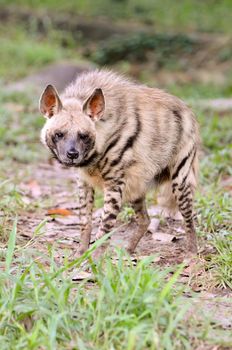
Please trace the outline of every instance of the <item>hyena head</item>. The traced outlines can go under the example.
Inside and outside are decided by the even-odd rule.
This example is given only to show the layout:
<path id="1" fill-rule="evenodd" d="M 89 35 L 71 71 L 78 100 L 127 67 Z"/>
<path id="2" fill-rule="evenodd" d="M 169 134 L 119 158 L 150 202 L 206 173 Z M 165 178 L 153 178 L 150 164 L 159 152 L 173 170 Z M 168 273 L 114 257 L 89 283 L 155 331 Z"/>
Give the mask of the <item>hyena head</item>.
<path id="1" fill-rule="evenodd" d="M 96 138 L 96 132 L 95 123 L 104 114 L 105 104 L 104 97 L 101 89 L 95 89 L 91 95 L 82 103 L 76 98 L 60 98 L 56 90 L 52 85 L 48 85 L 41 96 L 40 103 L 40 111 L 47 119 L 41 133 L 41 140 L 51 151 L 57 160 L 63 164 L 70 166 L 80 166 L 84 165 L 91 151 L 94 151 Z"/>

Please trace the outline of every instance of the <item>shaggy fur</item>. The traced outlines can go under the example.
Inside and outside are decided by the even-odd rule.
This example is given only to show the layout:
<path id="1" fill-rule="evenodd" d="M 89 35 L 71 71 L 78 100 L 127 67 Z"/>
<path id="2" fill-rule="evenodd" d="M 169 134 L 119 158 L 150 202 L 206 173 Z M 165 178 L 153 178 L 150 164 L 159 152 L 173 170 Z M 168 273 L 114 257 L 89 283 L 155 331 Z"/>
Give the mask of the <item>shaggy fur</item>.
<path id="1" fill-rule="evenodd" d="M 129 202 L 135 210 L 138 224 L 138 229 L 128 247 L 129 252 L 133 252 L 149 225 L 149 218 L 146 210 L 145 197 L 147 191 L 153 187 L 161 189 L 163 204 L 173 208 L 177 207 L 183 215 L 185 222 L 189 250 L 196 253 L 197 247 L 193 218 L 192 200 L 197 181 L 198 163 L 198 148 L 199 142 L 198 127 L 192 111 L 179 99 L 161 90 L 137 84 L 125 78 L 106 70 L 98 70 L 80 75 L 75 82 L 66 88 L 65 92 L 59 97 L 56 91 L 52 86 L 48 86 L 41 97 L 40 110 L 48 118 L 41 134 L 42 141 L 59 161 L 64 164 L 77 167 L 80 175 L 79 185 L 80 193 L 80 214 L 82 219 L 81 252 L 85 251 L 89 245 L 91 230 L 91 217 L 93 201 L 93 188 L 100 187 L 104 192 L 104 211 L 101 224 L 97 235 L 98 239 L 113 228 L 118 214 L 124 202 Z"/>

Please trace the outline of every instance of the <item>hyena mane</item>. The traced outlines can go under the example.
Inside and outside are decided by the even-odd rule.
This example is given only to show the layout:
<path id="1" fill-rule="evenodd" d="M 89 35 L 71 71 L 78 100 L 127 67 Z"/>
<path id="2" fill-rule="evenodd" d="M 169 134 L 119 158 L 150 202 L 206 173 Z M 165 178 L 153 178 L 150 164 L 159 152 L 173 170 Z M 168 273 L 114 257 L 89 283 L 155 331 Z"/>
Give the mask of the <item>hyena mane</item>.
<path id="1" fill-rule="evenodd" d="M 166 206 L 179 209 L 183 216 L 185 222 L 189 251 L 196 252 L 197 247 L 193 216 L 193 197 L 197 182 L 199 137 L 197 122 L 191 110 L 179 99 L 159 89 L 153 88 L 138 84 L 121 76 L 106 70 L 97 70 L 81 74 L 60 97 L 54 87 L 50 85 L 45 89 L 40 101 L 40 110 L 47 117 L 47 121 L 42 131 L 41 136 L 42 141 L 59 161 L 68 166 L 77 167 L 79 174 L 79 181 L 80 215 L 82 219 L 81 242 L 81 252 L 87 249 L 89 244 L 91 231 L 91 218 L 93 202 L 94 188 L 99 187 L 103 189 L 104 195 L 104 209 L 102 219 L 97 238 L 112 230 L 115 224 L 116 218 L 124 202 L 129 202 L 135 210 L 138 224 L 138 229 L 129 243 L 128 250 L 132 252 L 147 229 L 149 221 L 145 203 L 145 195 L 151 187 L 161 188 L 161 202 Z"/>

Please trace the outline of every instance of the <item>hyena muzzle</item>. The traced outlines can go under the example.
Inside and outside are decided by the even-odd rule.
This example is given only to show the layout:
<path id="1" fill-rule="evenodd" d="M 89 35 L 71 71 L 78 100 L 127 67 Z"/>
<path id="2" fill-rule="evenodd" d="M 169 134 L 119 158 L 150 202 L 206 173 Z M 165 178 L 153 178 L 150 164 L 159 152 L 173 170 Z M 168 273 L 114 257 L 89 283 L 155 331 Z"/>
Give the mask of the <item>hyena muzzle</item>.
<path id="1" fill-rule="evenodd" d="M 197 249 L 197 244 L 193 216 L 193 197 L 197 181 L 199 137 L 197 123 L 191 110 L 179 99 L 161 90 L 152 88 L 137 84 L 118 75 L 105 70 L 100 70 L 82 74 L 76 81 L 67 87 L 61 97 L 52 85 L 47 86 L 41 97 L 40 104 L 40 111 L 48 118 L 41 134 L 41 140 L 51 151 L 53 155 L 60 163 L 77 168 L 79 173 L 79 207 L 81 222 L 81 236 L 80 253 L 84 252 L 88 248 L 90 240 L 92 213 L 95 187 L 100 187 L 104 193 L 104 210 L 97 238 L 111 231 L 115 224 L 117 216 L 124 202 L 130 202 L 135 211 L 138 227 L 128 246 L 128 251 L 133 252 L 147 229 L 150 221 L 148 215 L 145 202 L 146 192 L 153 187 L 161 189 L 162 198 L 162 204 L 173 209 L 179 209 L 185 222 L 188 246 L 188 250 L 195 253 Z"/>

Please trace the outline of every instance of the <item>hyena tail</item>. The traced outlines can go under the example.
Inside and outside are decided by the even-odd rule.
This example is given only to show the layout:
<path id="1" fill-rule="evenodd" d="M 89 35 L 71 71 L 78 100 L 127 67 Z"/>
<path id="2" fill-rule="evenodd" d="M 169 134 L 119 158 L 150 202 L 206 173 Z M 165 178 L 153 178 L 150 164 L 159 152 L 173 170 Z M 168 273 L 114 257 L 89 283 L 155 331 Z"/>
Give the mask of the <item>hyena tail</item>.
<path id="1" fill-rule="evenodd" d="M 170 178 L 168 182 L 164 184 L 160 195 L 158 199 L 158 203 L 164 207 L 168 208 L 169 212 L 175 212 L 179 209 L 180 212 L 183 216 L 186 228 L 186 232 L 188 241 L 188 250 L 195 253 L 197 250 L 197 244 L 194 224 L 193 205 L 193 197 L 196 187 L 197 183 L 198 169 L 198 162 L 197 149 L 193 146 L 191 150 L 187 154 L 183 155 L 178 159 L 170 173 Z"/>

